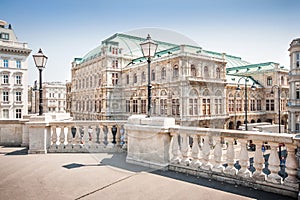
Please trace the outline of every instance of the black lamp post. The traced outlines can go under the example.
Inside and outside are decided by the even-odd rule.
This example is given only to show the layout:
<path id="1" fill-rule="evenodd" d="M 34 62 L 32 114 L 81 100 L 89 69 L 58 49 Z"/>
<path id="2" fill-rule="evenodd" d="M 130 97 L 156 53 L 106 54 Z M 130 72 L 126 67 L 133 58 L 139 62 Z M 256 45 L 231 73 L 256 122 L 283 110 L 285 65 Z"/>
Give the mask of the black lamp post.
<path id="1" fill-rule="evenodd" d="M 247 132 L 248 129 L 248 125 L 247 127 L 248 122 L 247 115 L 248 107 L 248 103 L 247 88 L 247 82 L 249 81 L 249 77 L 242 77 L 238 80 L 238 84 L 242 78 L 243 79 L 245 80 L 244 89 L 245 87 L 245 128 Z M 255 89 L 256 87 L 254 82 L 253 85 L 252 84 L 251 89 Z M 241 89 L 239 85 L 238 86 L 236 89 L 238 91 L 242 90 Z"/>
<path id="2" fill-rule="evenodd" d="M 42 91 L 42 71 L 45 67 L 48 57 L 44 55 L 41 49 L 39 49 L 38 53 L 34 55 L 33 56 L 33 57 L 35 64 L 39 71 L 39 115 L 40 117 L 43 113 L 43 108 Z"/>
<path id="3" fill-rule="evenodd" d="M 147 117 L 150 117 L 151 115 L 151 89 L 152 87 L 150 77 L 150 68 L 151 58 L 154 57 L 155 54 L 157 49 L 158 44 L 154 42 L 151 38 L 149 34 L 148 35 L 146 41 L 145 41 L 140 44 L 143 55 L 143 56 L 147 58 L 148 66 L 148 110 Z"/>
<path id="4" fill-rule="evenodd" d="M 278 120 L 279 128 L 278 126 L 279 130 L 279 133 L 281 133 L 281 121 L 280 114 L 281 116 L 280 111 L 280 102 L 281 104 L 280 99 L 281 101 L 280 96 L 280 92 L 281 94 L 280 90 L 280 86 L 276 85 L 274 85 L 273 87 L 272 85 L 271 94 L 275 94 L 274 93 L 273 89 L 276 88 L 278 89 Z"/>

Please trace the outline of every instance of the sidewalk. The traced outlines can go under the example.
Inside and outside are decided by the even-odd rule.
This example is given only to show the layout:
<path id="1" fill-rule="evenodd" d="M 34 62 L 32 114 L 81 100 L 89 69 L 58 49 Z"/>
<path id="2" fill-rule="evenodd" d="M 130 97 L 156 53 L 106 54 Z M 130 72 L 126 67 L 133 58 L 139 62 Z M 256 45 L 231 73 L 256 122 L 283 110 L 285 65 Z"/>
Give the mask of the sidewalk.
<path id="1" fill-rule="evenodd" d="M 24 200 L 41 199 L 106 199 L 110 200 L 131 199 L 155 200 L 160 199 L 190 199 L 213 200 L 258 199 L 292 199 L 289 198 L 248 188 L 226 184 L 168 171 L 155 171 L 151 169 L 130 164 L 125 163 L 126 156 L 124 153 L 114 154 L 99 153 L 95 154 L 53 154 L 27 155 L 25 150 L 21 148 L 0 148 L 0 199 L 20 199 Z"/>

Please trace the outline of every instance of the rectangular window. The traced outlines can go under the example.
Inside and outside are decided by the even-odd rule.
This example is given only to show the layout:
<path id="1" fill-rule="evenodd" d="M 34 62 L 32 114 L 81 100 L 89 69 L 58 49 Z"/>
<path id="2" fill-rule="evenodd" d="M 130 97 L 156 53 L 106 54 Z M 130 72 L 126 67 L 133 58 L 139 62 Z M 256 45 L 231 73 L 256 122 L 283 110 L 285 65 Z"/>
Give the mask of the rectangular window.
<path id="1" fill-rule="evenodd" d="M 137 100 L 133 100 L 133 113 L 137 113 L 138 111 L 138 104 Z"/>
<path id="2" fill-rule="evenodd" d="M 112 73 L 112 85 L 118 85 L 118 73 Z"/>
<path id="3" fill-rule="evenodd" d="M 179 110 L 179 99 L 172 99 L 172 114 L 173 116 L 177 116 L 180 115 Z"/>
<path id="4" fill-rule="evenodd" d="M 229 103 L 228 108 L 229 106 L 228 110 L 229 112 L 233 112 L 234 110 L 234 100 L 229 100 Z"/>
<path id="5" fill-rule="evenodd" d="M 22 116 L 22 110 L 20 109 L 16 109 L 16 118 L 20 119 Z"/>
<path id="6" fill-rule="evenodd" d="M 16 62 L 16 66 L 19 70 L 21 67 L 21 62 L 22 61 L 18 60 Z"/>
<path id="7" fill-rule="evenodd" d="M 222 100 L 220 99 L 215 99 L 215 114 L 222 114 L 222 106 L 221 108 L 222 105 L 221 104 Z"/>
<path id="8" fill-rule="evenodd" d="M 141 100 L 141 112 L 142 114 L 146 114 L 146 100 Z"/>
<path id="9" fill-rule="evenodd" d="M 9 92 L 8 91 L 4 91 L 3 94 L 3 102 L 8 102 L 9 100 Z"/>
<path id="10" fill-rule="evenodd" d="M 21 85 L 21 81 L 22 83 L 21 78 L 21 77 L 22 76 L 18 75 L 16 77 L 16 83 L 17 85 Z"/>
<path id="11" fill-rule="evenodd" d="M 7 109 L 3 109 L 2 112 L 2 117 L 6 119 L 10 118 L 9 117 L 9 110 Z"/>
<path id="12" fill-rule="evenodd" d="M 6 59 L 4 60 L 3 61 L 3 66 L 4 68 L 8 68 L 9 64 L 8 66 L 8 60 Z"/>
<path id="13" fill-rule="evenodd" d="M 16 102 L 21 102 L 22 100 L 21 96 L 21 92 L 17 91 L 19 92 L 16 92 Z"/>
<path id="14" fill-rule="evenodd" d="M 270 100 L 267 99 L 266 102 L 266 111 L 269 111 L 270 109 Z"/>
<path id="15" fill-rule="evenodd" d="M 152 102 L 152 107 L 153 105 L 152 109 L 152 113 L 155 114 L 156 114 L 156 107 L 157 109 L 156 104 L 156 99 L 153 99 Z"/>
<path id="16" fill-rule="evenodd" d="M 251 100 L 250 110 L 253 111 L 257 110 L 255 108 L 255 100 Z"/>
<path id="17" fill-rule="evenodd" d="M 167 99 L 161 99 L 160 102 L 160 114 L 163 115 L 167 115 Z"/>
<path id="18" fill-rule="evenodd" d="M 210 111 L 210 99 L 203 99 L 202 102 L 202 111 L 203 115 L 210 115 L 211 114 Z"/>
<path id="19" fill-rule="evenodd" d="M 5 74 L 3 76 L 3 84 L 9 84 L 9 75 Z"/>
<path id="20" fill-rule="evenodd" d="M 260 111 L 261 109 L 261 100 L 257 100 L 257 110 Z"/>
<path id="21" fill-rule="evenodd" d="M 1 33 L 0 37 L 1 35 L 1 39 L 9 40 L 9 34 L 7 33 Z"/>
<path id="22" fill-rule="evenodd" d="M 126 113 L 130 113 L 130 100 L 126 100 Z"/>

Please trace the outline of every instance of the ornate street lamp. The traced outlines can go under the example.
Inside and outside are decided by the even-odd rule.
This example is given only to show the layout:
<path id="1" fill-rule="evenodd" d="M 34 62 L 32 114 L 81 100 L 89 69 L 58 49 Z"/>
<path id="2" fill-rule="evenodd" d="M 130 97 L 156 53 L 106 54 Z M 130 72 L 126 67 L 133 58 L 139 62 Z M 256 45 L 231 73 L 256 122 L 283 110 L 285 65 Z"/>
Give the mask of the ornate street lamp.
<path id="1" fill-rule="evenodd" d="M 39 115 L 40 117 L 43 113 L 43 108 L 42 91 L 42 70 L 44 69 L 47 62 L 48 57 L 44 55 L 41 49 L 39 49 L 38 53 L 34 55 L 33 56 L 33 57 L 35 64 L 39 71 Z"/>
<path id="2" fill-rule="evenodd" d="M 249 81 L 249 77 L 242 77 L 238 80 L 238 84 L 242 78 L 243 79 L 245 80 L 244 88 L 245 90 L 245 128 L 247 132 L 248 129 L 248 125 L 247 127 L 248 122 L 247 118 L 248 104 L 247 88 L 247 82 Z M 252 84 L 251 89 L 255 90 L 256 87 L 254 82 L 253 85 Z M 239 85 L 238 86 L 236 89 L 238 91 L 242 90 L 241 89 Z"/>
<path id="3" fill-rule="evenodd" d="M 147 58 L 148 66 L 148 110 L 147 117 L 150 117 L 151 115 L 151 89 L 152 87 L 150 77 L 150 68 L 151 58 L 154 57 L 155 54 L 157 49 L 158 44 L 152 40 L 149 34 L 148 35 L 146 41 L 145 41 L 140 44 L 143 55 L 143 56 Z"/>
<path id="4" fill-rule="evenodd" d="M 274 85 L 273 87 L 272 85 L 271 94 L 274 94 L 274 90 L 272 89 L 277 88 L 278 90 L 278 117 L 279 131 L 278 129 L 279 133 L 281 133 L 281 121 L 280 114 L 281 116 L 280 111 L 280 102 L 281 104 L 280 99 L 281 101 L 280 96 L 281 92 L 280 91 L 280 86 L 276 85 Z"/>

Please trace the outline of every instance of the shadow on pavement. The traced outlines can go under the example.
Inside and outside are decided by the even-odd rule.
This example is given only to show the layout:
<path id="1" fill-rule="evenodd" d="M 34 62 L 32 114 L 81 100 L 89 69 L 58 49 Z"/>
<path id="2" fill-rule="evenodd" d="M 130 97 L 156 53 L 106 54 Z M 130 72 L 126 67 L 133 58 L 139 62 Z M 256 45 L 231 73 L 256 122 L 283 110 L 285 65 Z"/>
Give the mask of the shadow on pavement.
<path id="1" fill-rule="evenodd" d="M 113 153 L 111 158 L 106 158 L 100 161 L 101 164 L 107 165 L 126 170 L 134 172 L 138 172 L 145 171 L 154 174 L 190 183 L 223 191 L 248 197 L 253 198 L 260 200 L 276 199 L 277 200 L 292 200 L 293 198 L 259 190 L 254 189 L 249 187 L 240 186 L 208 179 L 171 171 L 161 170 L 154 170 L 154 169 L 136 165 L 128 163 L 126 163 L 126 153 Z"/>
<path id="2" fill-rule="evenodd" d="M 5 156 L 18 155 L 28 155 L 28 149 L 26 148 L 19 149 L 18 147 L 18 149 L 14 151 L 10 151 L 6 153 L 5 152 Z M 2 150 L 5 150 L 5 148 L 2 148 Z M 9 149 L 11 148 L 6 148 Z"/>

